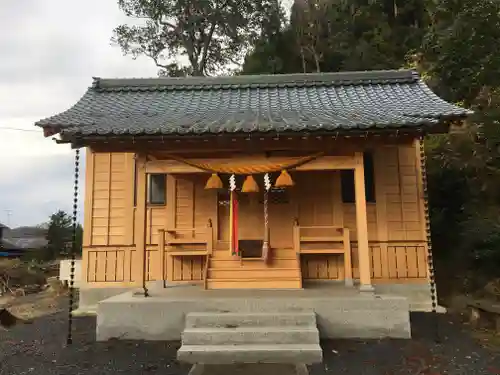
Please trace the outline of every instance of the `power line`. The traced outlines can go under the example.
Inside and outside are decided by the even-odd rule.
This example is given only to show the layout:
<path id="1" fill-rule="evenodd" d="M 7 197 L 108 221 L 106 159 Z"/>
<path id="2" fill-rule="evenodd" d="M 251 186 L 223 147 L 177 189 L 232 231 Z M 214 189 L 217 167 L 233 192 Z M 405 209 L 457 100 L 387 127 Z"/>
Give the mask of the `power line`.
<path id="1" fill-rule="evenodd" d="M 8 127 L 0 127 L 0 130 L 18 131 L 29 132 L 35 132 L 40 134 L 42 132 L 38 130 L 36 130 L 24 129 Z"/>

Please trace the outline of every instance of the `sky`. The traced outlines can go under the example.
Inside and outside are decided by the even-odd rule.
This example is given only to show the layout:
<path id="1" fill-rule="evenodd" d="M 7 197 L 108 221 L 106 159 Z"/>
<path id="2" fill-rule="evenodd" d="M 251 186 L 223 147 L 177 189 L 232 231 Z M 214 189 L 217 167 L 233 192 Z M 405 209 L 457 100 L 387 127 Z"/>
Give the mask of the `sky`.
<path id="1" fill-rule="evenodd" d="M 50 215 L 60 209 L 72 212 L 73 194 L 74 152 L 68 145 L 58 145 L 50 138 L 44 138 L 41 130 L 33 125 L 37 120 L 54 115 L 71 107 L 84 93 L 91 84 L 93 76 L 110 78 L 119 77 L 152 77 L 157 75 L 158 69 L 148 58 L 133 59 L 123 55 L 119 47 L 111 45 L 112 29 L 128 20 L 118 8 L 117 0 L 0 0 L 0 223 L 13 227 L 24 225 L 35 225 L 47 222 Z M 286 7 L 290 6 L 292 0 L 283 0 Z M 82 219 L 81 193 L 79 218 Z"/>
<path id="2" fill-rule="evenodd" d="M 145 58 L 136 60 L 122 54 L 120 49 L 110 43 L 113 28 L 127 20 L 118 8 L 116 0 L 0 0 L 0 222 L 13 227 L 24 225 L 36 225 L 47 221 L 50 215 L 59 209 L 71 212 L 73 195 L 74 152 L 68 145 L 58 145 L 50 138 L 44 138 L 41 129 L 34 126 L 34 122 L 67 109 L 77 101 L 91 84 L 93 76 L 108 77 L 156 77 L 157 69 L 152 62 Z"/>

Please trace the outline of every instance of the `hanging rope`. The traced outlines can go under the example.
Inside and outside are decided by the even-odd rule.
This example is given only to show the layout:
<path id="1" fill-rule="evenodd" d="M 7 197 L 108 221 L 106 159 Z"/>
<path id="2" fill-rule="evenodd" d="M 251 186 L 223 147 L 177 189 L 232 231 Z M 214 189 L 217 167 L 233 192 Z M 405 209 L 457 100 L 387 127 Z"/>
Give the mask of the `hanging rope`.
<path id="1" fill-rule="evenodd" d="M 190 159 L 185 159 L 181 157 L 173 155 L 166 155 L 167 158 L 181 162 L 185 164 L 211 173 L 234 174 L 254 174 L 275 172 L 287 169 L 292 169 L 316 159 L 325 153 L 322 152 L 311 155 L 302 157 L 290 157 L 279 163 L 275 162 L 271 159 L 263 159 L 253 162 L 235 159 L 231 159 L 228 161 L 215 162 L 211 163 L 196 162 Z"/>
<path id="2" fill-rule="evenodd" d="M 73 317 L 74 299 L 74 289 L 75 267 L 75 259 L 77 248 L 77 227 L 78 199 L 79 177 L 80 149 L 75 149 L 74 170 L 74 194 L 73 201 L 72 232 L 72 244 L 70 252 L 71 261 L 70 266 L 69 298 L 68 315 L 68 326 L 67 339 L 66 341 L 67 345 L 71 345 L 73 341 L 72 334 Z"/>
<path id="3" fill-rule="evenodd" d="M 264 237 L 262 253 L 262 257 L 266 262 L 268 258 L 269 248 L 269 214 L 268 210 L 269 200 L 269 191 L 271 187 L 271 183 L 269 174 L 267 172 L 264 177 L 264 182 L 265 186 L 264 197 Z"/>
<path id="4" fill-rule="evenodd" d="M 426 237 L 428 252 L 427 256 L 429 277 L 429 285 L 431 294 L 431 298 L 433 318 L 435 319 L 435 338 L 437 342 L 441 342 L 441 338 L 439 326 L 439 320 L 437 314 L 437 301 L 435 279 L 433 258 L 432 249 L 432 245 L 430 223 L 430 217 L 428 197 L 427 179 L 426 162 L 426 158 L 424 144 L 424 137 L 420 137 L 420 147 L 421 171 L 424 202 L 424 214 Z"/>
<path id="5" fill-rule="evenodd" d="M 231 175 L 229 182 L 229 197 L 230 203 L 229 210 L 230 208 L 229 217 L 229 235 L 231 255 L 238 255 L 238 216 L 236 192 L 236 180 L 234 175 Z"/>

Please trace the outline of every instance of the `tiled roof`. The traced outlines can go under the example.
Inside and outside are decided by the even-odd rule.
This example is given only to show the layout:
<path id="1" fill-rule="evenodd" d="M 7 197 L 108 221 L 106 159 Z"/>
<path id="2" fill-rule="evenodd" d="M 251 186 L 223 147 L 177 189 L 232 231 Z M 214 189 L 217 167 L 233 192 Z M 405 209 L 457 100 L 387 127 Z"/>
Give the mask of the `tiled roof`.
<path id="1" fill-rule="evenodd" d="M 382 71 L 246 76 L 207 78 L 193 77 L 185 78 L 119 79 L 107 79 L 95 78 L 93 84 L 76 104 L 67 111 L 37 122 L 36 125 L 60 130 L 62 137 L 84 135 L 164 135 L 237 133 L 256 132 L 283 132 L 353 130 L 364 130 L 386 128 L 421 127 L 437 124 L 440 120 L 464 116 L 472 112 L 446 102 L 434 94 L 420 79 L 416 72 L 409 70 Z"/>
<path id="2" fill-rule="evenodd" d="M 0 240 L 0 248 L 4 249 L 5 250 L 23 250 L 23 248 L 17 245 L 13 242 L 7 239 L 3 238 L 1 239 Z"/>

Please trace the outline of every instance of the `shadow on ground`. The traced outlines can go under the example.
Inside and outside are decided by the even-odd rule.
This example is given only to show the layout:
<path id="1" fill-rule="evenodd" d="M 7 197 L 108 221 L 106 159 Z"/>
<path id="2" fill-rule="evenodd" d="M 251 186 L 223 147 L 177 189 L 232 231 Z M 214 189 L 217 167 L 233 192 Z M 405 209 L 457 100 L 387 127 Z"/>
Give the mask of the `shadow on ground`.
<path id="1" fill-rule="evenodd" d="M 72 346 L 65 347 L 67 328 L 67 313 L 57 313 L 36 319 L 35 324 L 19 326 L 10 331 L 0 331 L 0 375 L 34 374 L 39 375 L 59 374 L 70 375 L 83 374 L 94 375 L 121 374 L 186 375 L 190 367 L 179 363 L 175 360 L 176 352 L 180 344 L 176 342 L 143 342 L 113 341 L 102 343 L 95 343 L 95 318 L 79 318 L 75 321 Z M 477 339 L 473 338 L 466 326 L 446 315 L 439 315 L 439 329 L 441 342 L 435 342 L 435 327 L 433 315 L 420 313 L 412 315 L 413 333 L 414 338 L 410 340 L 372 340 L 368 341 L 340 340 L 326 341 L 322 343 L 325 359 L 323 364 L 310 367 L 311 375 L 344 374 L 362 375 L 360 374 L 386 375 L 409 374 L 417 375 L 460 374 L 474 375 L 479 374 L 500 374 L 500 353 L 482 346 Z M 260 372 L 255 375 L 268 375 Z"/>

